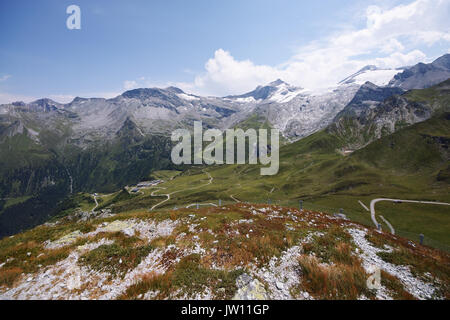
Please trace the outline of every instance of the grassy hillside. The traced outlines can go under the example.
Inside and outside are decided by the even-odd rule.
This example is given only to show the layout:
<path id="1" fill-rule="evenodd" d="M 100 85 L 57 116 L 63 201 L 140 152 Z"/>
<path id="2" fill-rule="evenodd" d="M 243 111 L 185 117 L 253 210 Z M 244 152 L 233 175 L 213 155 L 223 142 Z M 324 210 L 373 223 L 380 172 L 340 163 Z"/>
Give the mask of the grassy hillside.
<path id="1" fill-rule="evenodd" d="M 42 226 L 18 235 L 0 240 L 0 299 L 232 299 L 449 299 L 449 256 L 445 253 L 411 243 L 403 238 L 382 233 L 355 223 L 331 217 L 323 213 L 286 207 L 251 204 L 234 204 L 218 207 L 126 212 L 107 218 L 94 218 L 86 222 L 61 221 L 57 224 Z M 380 271 L 380 281 L 375 288 L 366 284 L 376 268 Z"/>
<path id="2" fill-rule="evenodd" d="M 448 149 L 450 141 L 450 113 L 445 113 L 436 116 L 427 121 L 408 127 L 394 134 L 375 141 L 367 147 L 357 151 L 352 156 L 353 158 L 367 162 L 375 167 L 404 173 L 411 172 L 416 173 L 437 174 L 436 170 L 439 170 L 448 163 L 450 156 Z"/>
<path id="3" fill-rule="evenodd" d="M 401 130 L 390 136 L 383 138 L 348 156 L 344 156 L 335 149 L 339 143 L 334 136 L 321 131 L 295 143 L 282 147 L 280 151 L 280 170 L 276 176 L 260 176 L 260 165 L 237 165 L 198 167 L 193 166 L 188 170 L 153 189 L 144 190 L 133 199 L 115 203 L 112 207 L 115 212 L 150 208 L 164 201 L 158 208 L 179 207 L 197 203 L 217 203 L 220 198 L 224 204 L 239 201 L 262 203 L 272 203 L 298 206 L 299 200 L 303 200 L 306 208 L 320 210 L 332 214 L 342 208 L 349 218 L 368 225 L 372 224 L 369 213 L 359 204 L 358 199 L 368 206 L 371 199 L 379 197 L 387 197 L 404 199 L 435 200 L 450 202 L 450 196 L 448 192 L 448 138 L 450 125 L 448 114 L 443 114 Z M 425 234 L 430 244 L 444 248 L 450 248 L 448 208 L 407 205 L 389 205 L 381 204 L 378 210 L 402 233 L 417 242 L 419 233 Z M 416 218 L 402 219 L 406 212 Z M 211 182 L 208 174 L 213 178 Z"/>
<path id="4" fill-rule="evenodd" d="M 431 89 L 411 91 L 404 95 L 416 102 L 428 101 L 438 113 L 430 119 L 399 130 L 395 133 L 375 141 L 363 148 L 350 154 L 341 151 L 345 141 L 325 129 L 294 143 L 281 146 L 279 174 L 273 176 L 260 176 L 260 165 L 192 166 L 183 171 L 170 170 L 151 173 L 155 169 L 171 167 L 169 157 L 170 142 L 166 139 L 151 137 L 147 139 L 134 135 L 132 126 L 114 143 L 83 151 L 70 146 L 65 146 L 63 162 L 74 178 L 74 189 L 92 192 L 112 192 L 120 190 L 120 186 L 147 179 L 164 179 L 164 183 L 155 188 L 143 189 L 132 197 L 117 197 L 110 195 L 99 198 L 100 208 L 112 208 L 115 213 L 133 210 L 181 207 L 198 203 L 217 203 L 220 198 L 225 203 L 244 201 L 259 203 L 272 203 L 297 206 L 302 199 L 306 208 L 332 213 L 342 208 L 350 219 L 369 225 L 373 223 L 359 201 L 368 206 L 371 200 L 377 197 L 386 197 L 417 200 L 435 200 L 450 202 L 449 189 L 450 170 L 448 149 L 450 133 L 449 114 L 444 107 L 448 98 L 448 81 Z M 429 244 L 446 249 L 450 247 L 448 232 L 448 207 L 435 208 L 410 205 L 398 206 L 380 203 L 380 212 L 393 224 L 397 231 L 416 241 L 420 233 L 424 233 Z M 255 115 L 243 121 L 239 126 L 245 129 L 253 127 L 270 128 L 264 117 Z M 9 188 L 29 185 L 4 179 Z M 66 169 L 56 166 L 55 171 L 67 179 Z M 410 213 L 416 218 L 402 219 Z M 85 208 L 81 203 L 70 208 Z M 32 201 L 28 200 L 24 203 L 31 208 Z M 383 229 L 387 228 L 383 221 Z"/>
<path id="5" fill-rule="evenodd" d="M 133 174 L 136 179 L 163 179 L 163 183 L 131 193 L 125 188 L 96 196 L 99 204 L 94 213 L 94 197 L 86 193 L 76 194 L 63 201 L 54 212 L 38 197 L 18 198 L 15 205 L 10 200 L 0 217 L 0 228 L 5 216 L 12 216 L 11 207 L 21 207 L 21 214 L 16 217 L 21 229 L 37 211 L 47 214 L 35 220 L 42 224 L 45 218 L 55 217 L 51 223 L 0 240 L 0 299 L 66 299 L 70 298 L 101 299 L 251 299 L 449 299 L 450 206 L 381 202 L 376 205 L 377 216 L 384 232 L 374 231 L 369 212 L 360 203 L 368 206 L 372 199 L 381 197 L 450 202 L 449 171 L 450 114 L 441 110 L 428 120 L 403 128 L 352 153 L 341 153 L 342 140 L 324 130 L 281 148 L 279 174 L 272 176 L 260 176 L 260 165 L 191 166 L 183 170 L 154 171 L 141 177 L 132 163 L 143 164 L 145 150 L 165 150 L 158 144 L 142 148 L 146 142 L 129 141 L 133 154 L 128 156 L 121 145 L 115 147 L 91 173 L 86 169 L 96 165 L 97 156 L 78 158 L 77 162 L 85 177 L 108 185 L 108 190 L 114 188 L 100 172 L 113 172 L 116 179 Z M 371 274 L 372 267 L 380 268 L 381 285 L 379 289 L 369 289 L 366 281 Z M 86 211 L 90 217 L 87 221 L 73 221 L 77 210 Z M 394 226 L 397 235 L 391 235 L 380 214 Z M 58 199 L 60 189 L 53 188 L 45 199 Z M 340 208 L 350 221 L 332 217 Z M 419 234 L 425 234 L 425 247 L 418 244 Z M 122 164 L 124 159 L 133 159 L 130 164 Z M 300 199 L 304 210 L 298 209 Z"/>
<path id="6" fill-rule="evenodd" d="M 405 97 L 409 100 L 417 102 L 425 103 L 429 105 L 435 109 L 443 111 L 448 111 L 450 104 L 450 79 L 449 79 L 435 86 L 429 88 L 417 90 L 411 90 L 405 93 Z"/>

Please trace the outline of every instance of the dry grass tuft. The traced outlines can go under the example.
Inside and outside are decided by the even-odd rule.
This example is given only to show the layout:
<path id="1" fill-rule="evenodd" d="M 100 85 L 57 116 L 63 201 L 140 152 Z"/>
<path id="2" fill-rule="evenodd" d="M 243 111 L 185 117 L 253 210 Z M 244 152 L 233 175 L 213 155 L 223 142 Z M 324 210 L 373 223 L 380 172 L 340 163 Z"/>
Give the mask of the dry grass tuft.
<path id="1" fill-rule="evenodd" d="M 171 289 L 172 285 L 172 273 L 170 272 L 163 274 L 158 274 L 152 271 L 144 275 L 134 284 L 127 288 L 125 293 L 118 297 L 119 300 L 124 300 L 135 299 L 140 296 L 150 291 L 154 291 L 156 293 L 154 299 L 162 299 L 167 297 Z"/>
<path id="2" fill-rule="evenodd" d="M 102 245 L 79 258 L 79 263 L 85 265 L 94 270 L 110 273 L 113 276 L 119 276 L 123 277 L 126 273 L 128 271 L 136 267 L 141 261 L 145 257 L 153 250 L 153 246 L 125 247 L 115 243 L 107 245 Z"/>
<path id="3" fill-rule="evenodd" d="M 400 280 L 394 276 L 388 273 L 383 270 L 381 270 L 381 284 L 388 289 L 392 297 L 393 298 L 397 300 L 416 300 L 416 298 L 404 289 L 404 287 Z"/>
<path id="4" fill-rule="evenodd" d="M 301 285 L 302 289 L 308 291 L 315 299 L 323 299 L 352 300 L 357 299 L 362 295 L 369 297 L 373 297 L 374 293 L 367 288 L 366 282 L 367 276 L 363 268 L 359 264 L 353 265 L 339 264 L 330 265 L 320 264 L 319 260 L 313 256 L 302 255 L 299 259 L 299 264 L 302 274 L 302 281 Z"/>
<path id="5" fill-rule="evenodd" d="M 12 287 L 14 283 L 17 278 L 23 273 L 23 269 L 22 269 L 18 267 L 10 267 L 10 268 L 3 270 L 0 271 L 0 286 L 5 286 Z"/>

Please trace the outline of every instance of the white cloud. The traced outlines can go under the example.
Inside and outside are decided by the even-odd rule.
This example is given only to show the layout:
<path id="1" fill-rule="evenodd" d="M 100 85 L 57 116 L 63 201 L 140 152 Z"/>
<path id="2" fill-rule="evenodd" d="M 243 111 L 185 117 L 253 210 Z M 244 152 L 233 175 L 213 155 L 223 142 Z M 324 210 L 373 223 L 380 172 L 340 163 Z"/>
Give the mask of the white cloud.
<path id="1" fill-rule="evenodd" d="M 385 53 L 387 54 L 404 50 L 404 47 L 401 42 L 394 38 L 392 38 L 385 44 L 381 46 L 381 52 Z"/>
<path id="2" fill-rule="evenodd" d="M 430 47 L 437 45 L 446 47 L 450 40 L 450 20 L 448 16 L 450 9 L 450 0 L 416 0 L 406 4 L 388 8 L 372 5 L 359 13 L 366 23 L 363 27 L 357 28 L 353 25 L 339 26 L 339 30 L 324 38 L 316 40 L 296 49 L 291 58 L 278 65 L 258 65 L 249 60 L 238 60 L 229 52 L 223 49 L 217 49 L 212 57 L 205 64 L 205 71 L 199 74 L 187 69 L 183 71 L 194 75 L 192 82 L 156 82 L 144 77 L 124 81 L 121 90 L 128 90 L 141 87 L 166 87 L 172 85 L 177 86 L 186 91 L 202 95 L 213 95 L 220 96 L 243 93 L 279 78 L 291 84 L 311 89 L 322 88 L 332 86 L 366 65 L 372 64 L 384 68 L 394 68 L 411 65 L 422 61 L 429 62 L 431 58 L 424 53 Z M 27 102 L 37 99 L 33 97 L 26 97 L 0 92 L 0 104 L 20 100 Z M 119 95 L 119 92 L 99 92 L 77 95 L 85 97 L 102 97 L 109 98 Z M 75 95 L 56 94 L 47 96 L 59 102 L 70 102 Z M 6 81 L 11 75 L 0 76 L 0 81 Z M 359 19 L 349 19 L 349 21 L 356 21 Z"/>
<path id="3" fill-rule="evenodd" d="M 350 26 L 343 31 L 338 32 L 320 40 L 312 42 L 298 49 L 295 55 L 287 61 L 277 66 L 257 65 L 249 60 L 237 60 L 228 52 L 222 49 L 216 50 L 214 57 L 208 60 L 205 65 L 205 72 L 196 76 L 191 83 L 176 83 L 184 90 L 198 94 L 219 95 L 242 93 L 252 89 L 257 85 L 261 85 L 279 78 L 290 83 L 312 89 L 331 86 L 366 65 L 373 64 L 383 68 L 393 68 L 410 65 L 426 60 L 428 56 L 421 50 L 440 42 L 450 42 L 450 20 L 447 15 L 450 10 L 450 0 L 417 0 L 405 5 L 400 5 L 387 9 L 376 6 L 369 6 L 363 14 L 366 21 L 366 26 L 359 29 Z"/>
<path id="4" fill-rule="evenodd" d="M 5 93 L 0 92 L 0 104 L 10 103 L 18 101 L 29 102 L 36 100 L 36 99 L 37 98 L 28 96 Z"/>
<path id="5" fill-rule="evenodd" d="M 426 55 L 422 51 L 418 50 L 414 50 L 405 54 L 398 52 L 396 52 L 386 57 L 382 58 L 376 58 L 374 64 L 382 68 L 396 68 L 404 66 L 408 66 L 413 65 L 417 63 L 426 59 Z"/>
<path id="6" fill-rule="evenodd" d="M 44 97 L 45 97 L 60 103 L 68 103 L 72 101 L 76 96 L 90 98 L 94 97 L 99 98 L 107 98 L 105 99 L 113 98 L 121 94 L 121 92 L 117 92 L 111 91 L 113 92 L 96 92 L 84 93 L 76 95 L 68 94 L 51 94 L 40 96 L 41 97 L 22 95 L 12 94 L 4 92 L 0 92 L 0 104 L 12 103 L 13 102 L 22 101 L 28 103 Z"/>
<path id="7" fill-rule="evenodd" d="M 170 83 L 156 82 L 152 81 L 149 79 L 143 76 L 140 77 L 134 80 L 125 80 L 123 83 L 123 89 L 126 90 L 130 90 L 138 88 L 159 87 L 167 87 L 171 85 Z"/>
<path id="8" fill-rule="evenodd" d="M 138 87 L 138 85 L 137 81 L 133 80 L 128 80 L 124 81 L 124 82 L 123 86 L 125 90 L 129 90 L 134 89 Z"/>
<path id="9" fill-rule="evenodd" d="M 1 76 L 0 78 L 0 82 L 5 81 L 10 78 L 11 78 L 11 75 L 6 74 L 6 75 Z"/>
<path id="10" fill-rule="evenodd" d="M 176 85 L 187 91 L 191 91 L 202 94 L 210 94 L 221 95 L 229 93 L 240 92 L 252 89 L 262 83 L 266 83 L 271 81 L 275 78 L 283 75 L 283 72 L 272 67 L 263 65 L 256 65 L 249 60 L 239 61 L 233 58 L 230 53 L 222 49 L 218 49 L 215 53 L 213 58 L 209 59 L 205 65 L 206 73 L 196 76 L 193 83 L 177 83 Z"/>

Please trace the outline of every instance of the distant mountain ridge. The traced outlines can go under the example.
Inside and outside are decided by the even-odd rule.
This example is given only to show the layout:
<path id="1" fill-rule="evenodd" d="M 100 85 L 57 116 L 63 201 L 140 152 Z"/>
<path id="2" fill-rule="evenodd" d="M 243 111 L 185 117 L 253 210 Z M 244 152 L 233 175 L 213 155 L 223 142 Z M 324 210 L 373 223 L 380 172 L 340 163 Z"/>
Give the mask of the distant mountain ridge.
<path id="1" fill-rule="evenodd" d="M 398 95 L 403 93 L 405 91 L 403 89 L 394 87 L 380 87 L 370 82 L 365 82 L 358 90 L 353 98 L 349 103 L 336 117 L 337 118 L 343 115 L 358 115 L 366 109 L 370 107 L 375 102 L 381 102 L 390 97 L 394 95 Z"/>
<path id="2" fill-rule="evenodd" d="M 428 64 L 420 63 L 406 69 L 402 72 L 394 76 L 394 78 L 389 82 L 389 86 L 394 87 L 399 87 L 405 90 L 418 89 L 423 89 L 442 82 L 450 78 L 450 54 L 446 54 Z"/>
<path id="3" fill-rule="evenodd" d="M 384 87 L 380 87 L 367 83 L 360 88 L 352 100 L 335 118 L 333 122 L 327 129 L 328 132 L 337 136 L 342 141 L 344 148 L 355 150 L 363 147 L 373 141 L 380 138 L 391 134 L 404 127 L 429 119 L 432 115 L 450 111 L 450 92 L 448 88 L 450 85 L 450 78 L 442 83 L 427 89 L 409 91 L 405 93 L 401 88 Z"/>
<path id="4" fill-rule="evenodd" d="M 445 75 L 449 54 L 431 64 L 418 67 L 423 73 L 417 73 L 414 67 L 402 70 L 382 70 L 372 66 L 365 67 L 336 86 L 320 92 L 314 92 L 290 85 L 280 79 L 241 95 L 222 97 L 204 97 L 187 93 L 177 87 L 159 88 L 142 88 L 129 90 L 112 99 L 75 97 L 70 103 L 63 104 L 44 98 L 29 103 L 17 102 L 0 106 L 0 198 L 30 196 L 40 200 L 40 194 L 47 194 L 50 187 L 58 189 L 63 197 L 71 190 L 75 192 L 110 192 L 148 177 L 154 169 L 178 169 L 170 161 L 171 140 L 170 135 L 174 129 L 183 128 L 192 129 L 193 121 L 202 121 L 205 128 L 223 129 L 243 126 L 247 128 L 278 128 L 286 141 L 291 142 L 299 140 L 325 129 L 341 141 L 339 147 L 356 150 L 379 138 L 390 134 L 405 126 L 427 119 L 448 102 L 448 82 L 424 91 L 404 93 L 404 87 L 388 84 L 387 74 L 396 72 L 400 73 L 392 79 L 406 85 L 413 79 L 419 79 L 422 86 L 427 87 L 437 79 L 435 70 L 439 70 L 439 76 Z M 378 83 L 369 82 L 364 79 L 376 79 Z M 405 72 L 412 75 L 405 78 Z"/>
<path id="5" fill-rule="evenodd" d="M 128 118 L 145 134 L 168 134 L 176 128 L 192 126 L 192 120 L 202 120 L 207 127 L 216 127 L 220 129 L 231 127 L 257 114 L 273 127 L 279 129 L 286 138 L 296 140 L 326 127 L 349 103 L 355 106 L 356 93 L 361 86 L 371 83 L 379 87 L 392 87 L 393 91 L 387 90 L 373 91 L 374 96 L 383 93 L 382 98 L 387 98 L 387 95 L 400 93 L 396 88 L 406 90 L 417 87 L 426 88 L 450 78 L 450 54 L 446 54 L 430 64 L 419 64 L 410 68 L 388 69 L 381 69 L 373 65 L 367 66 L 343 80 L 336 86 L 327 91 L 313 92 L 300 87 L 292 86 L 280 79 L 241 95 L 222 97 L 203 97 L 186 93 L 177 87 L 159 88 L 140 88 L 126 91 L 113 99 L 76 97 L 71 103 L 63 104 L 44 98 L 27 104 L 19 102 L 0 106 L 0 115 L 16 116 L 28 128 L 39 134 L 39 126 L 52 129 L 52 118 L 61 127 L 53 115 L 63 116 L 65 125 L 71 132 L 71 141 L 84 149 L 100 138 L 109 140 Z M 45 117 L 39 115 L 34 129 L 27 125 L 30 119 L 21 119 L 26 112 L 47 113 Z"/>
<path id="6" fill-rule="evenodd" d="M 387 85 L 390 80 L 397 74 L 400 73 L 402 68 L 394 69 L 383 69 L 378 67 L 374 65 L 369 65 L 364 67 L 355 73 L 346 78 L 339 82 L 339 84 L 357 84 L 361 85 L 367 82 L 373 83 L 379 86 L 383 86 Z"/>

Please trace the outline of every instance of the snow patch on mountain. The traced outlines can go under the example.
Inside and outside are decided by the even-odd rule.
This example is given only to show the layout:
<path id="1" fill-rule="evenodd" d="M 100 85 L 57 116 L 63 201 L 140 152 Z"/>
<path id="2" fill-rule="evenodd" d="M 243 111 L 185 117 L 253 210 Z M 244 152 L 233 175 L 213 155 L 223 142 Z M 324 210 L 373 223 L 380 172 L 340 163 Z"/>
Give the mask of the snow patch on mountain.
<path id="1" fill-rule="evenodd" d="M 403 71 L 399 69 L 381 69 L 372 65 L 370 65 L 363 68 L 354 74 L 342 80 L 339 84 L 352 84 L 362 85 L 368 81 L 378 86 L 386 86 L 389 82 L 394 76 Z"/>
<path id="2" fill-rule="evenodd" d="M 182 99 L 189 101 L 198 100 L 200 100 L 200 98 L 196 96 L 188 94 L 182 93 L 180 94 L 177 95 L 177 96 Z"/>
<path id="3" fill-rule="evenodd" d="M 241 103 L 253 103 L 258 101 L 253 97 L 247 97 L 245 98 L 236 98 L 235 101 Z M 232 99 L 227 99 L 230 100 Z"/>
<path id="4" fill-rule="evenodd" d="M 277 90 L 273 93 L 269 99 L 271 101 L 281 103 L 289 102 L 290 101 L 300 94 L 305 91 L 303 88 L 299 88 L 291 86 L 283 82 L 283 83 L 277 86 Z"/>

